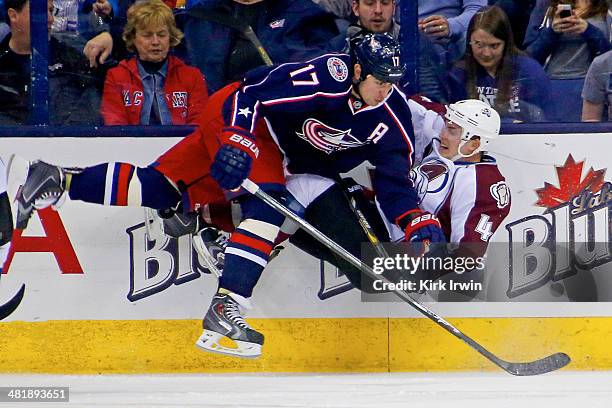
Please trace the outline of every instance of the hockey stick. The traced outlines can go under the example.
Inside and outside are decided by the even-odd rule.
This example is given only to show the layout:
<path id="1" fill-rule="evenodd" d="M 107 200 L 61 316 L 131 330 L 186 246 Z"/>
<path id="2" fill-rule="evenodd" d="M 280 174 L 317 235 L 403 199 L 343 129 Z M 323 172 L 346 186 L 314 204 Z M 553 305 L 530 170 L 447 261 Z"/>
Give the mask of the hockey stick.
<path id="1" fill-rule="evenodd" d="M 516 376 L 529 376 L 542 374 L 560 369 L 568 364 L 572 360 L 566 353 L 556 353 L 535 361 L 514 363 L 506 361 L 496 356 L 470 337 L 460 331 L 450 323 L 410 297 L 406 292 L 395 289 L 394 293 L 400 298 L 444 329 L 467 344 L 479 353 L 505 371 Z M 338 255 L 373 279 L 378 279 L 387 284 L 391 282 L 382 275 L 377 275 L 369 266 L 363 263 L 356 257 L 329 238 L 309 223 L 294 213 L 272 197 L 260 189 L 258 185 L 246 178 L 242 183 L 242 187 L 282 214 L 299 224 L 303 230 L 323 244 L 327 246 Z"/>
<path id="2" fill-rule="evenodd" d="M 25 284 L 23 284 L 19 290 L 9 301 L 2 305 L 0 305 L 0 320 L 3 320 L 14 312 L 20 304 L 23 298 L 25 290 Z"/>
<path id="3" fill-rule="evenodd" d="M 344 195 L 348 202 L 351 209 L 355 215 L 362 229 L 380 257 L 386 258 L 390 257 L 377 236 L 374 230 L 359 207 L 355 198 L 350 194 L 352 193 L 351 188 L 357 188 L 357 186 L 362 187 L 353 181 L 354 185 L 353 186 L 349 186 L 347 181 L 339 177 L 336 181 L 339 185 Z"/>

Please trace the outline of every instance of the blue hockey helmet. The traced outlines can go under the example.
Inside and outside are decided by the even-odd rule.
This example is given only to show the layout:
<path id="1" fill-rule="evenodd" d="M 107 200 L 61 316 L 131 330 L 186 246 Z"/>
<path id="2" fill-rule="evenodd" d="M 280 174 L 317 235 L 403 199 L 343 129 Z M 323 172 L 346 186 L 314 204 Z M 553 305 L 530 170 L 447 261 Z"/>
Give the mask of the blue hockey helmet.
<path id="1" fill-rule="evenodd" d="M 392 36 L 386 33 L 366 33 L 368 34 L 359 35 L 351 39 L 351 54 L 353 59 L 353 63 L 359 63 L 361 67 L 361 75 L 360 80 L 363 81 L 370 74 L 379 80 L 384 82 L 395 83 L 399 82 L 406 72 L 406 66 L 401 60 L 400 45 Z"/>

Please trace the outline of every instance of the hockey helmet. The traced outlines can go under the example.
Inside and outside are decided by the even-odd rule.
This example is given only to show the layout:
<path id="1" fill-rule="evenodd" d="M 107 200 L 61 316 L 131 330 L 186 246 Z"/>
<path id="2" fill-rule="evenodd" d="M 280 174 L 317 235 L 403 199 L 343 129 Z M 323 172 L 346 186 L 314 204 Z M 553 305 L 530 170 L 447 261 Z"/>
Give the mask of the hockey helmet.
<path id="1" fill-rule="evenodd" d="M 392 36 L 386 33 L 366 33 L 355 37 L 351 39 L 351 53 L 353 60 L 353 64 L 359 63 L 361 67 L 361 75 L 360 80 L 362 81 L 370 74 L 379 80 L 384 82 L 395 83 L 399 82 L 406 72 L 406 66 L 401 60 L 400 45 Z"/>
<path id="2" fill-rule="evenodd" d="M 467 157 L 468 155 L 462 153 L 461 148 L 470 140 L 475 136 L 480 137 L 480 146 L 470 155 L 484 150 L 488 143 L 498 137 L 500 130 L 501 119 L 497 111 L 484 102 L 475 99 L 464 100 L 448 105 L 445 116 L 446 119 L 462 127 L 461 143 L 459 144 L 458 157 Z"/>

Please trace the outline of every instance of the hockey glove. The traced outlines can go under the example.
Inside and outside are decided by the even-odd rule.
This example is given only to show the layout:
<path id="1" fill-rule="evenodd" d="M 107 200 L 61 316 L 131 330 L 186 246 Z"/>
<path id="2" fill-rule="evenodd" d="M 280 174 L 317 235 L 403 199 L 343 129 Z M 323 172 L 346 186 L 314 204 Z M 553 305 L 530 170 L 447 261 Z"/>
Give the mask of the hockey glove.
<path id="1" fill-rule="evenodd" d="M 439 221 L 435 215 L 419 210 L 413 210 L 403 217 L 403 221 L 405 224 L 405 237 L 406 241 L 414 242 L 433 243 L 442 243 L 447 242 Z"/>
<path id="2" fill-rule="evenodd" d="M 211 167 L 211 175 L 223 189 L 230 190 L 238 188 L 241 184 L 249 175 L 252 165 L 252 160 L 257 158 L 259 154 L 259 150 L 255 144 L 253 135 L 243 129 L 233 127 L 224 129 L 221 138 L 223 143 L 221 147 L 217 152 Z"/>

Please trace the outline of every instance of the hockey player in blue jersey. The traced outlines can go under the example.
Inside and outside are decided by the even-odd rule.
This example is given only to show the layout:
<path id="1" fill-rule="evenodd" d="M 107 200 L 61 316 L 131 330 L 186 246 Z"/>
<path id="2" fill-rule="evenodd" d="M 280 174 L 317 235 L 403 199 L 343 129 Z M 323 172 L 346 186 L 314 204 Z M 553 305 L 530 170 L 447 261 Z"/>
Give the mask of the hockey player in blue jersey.
<path id="1" fill-rule="evenodd" d="M 41 162 L 30 163 L 27 177 L 17 198 L 19 202 L 18 225 L 25 226 L 33 209 L 55 204 L 66 191 L 71 199 L 114 205 L 137 205 L 160 209 L 175 207 L 180 201 L 185 212 L 229 198 L 238 198 L 242 212 L 242 220 L 233 233 L 225 251 L 225 263 L 218 290 L 203 321 L 204 330 L 196 345 L 206 350 L 245 357 L 258 357 L 261 353 L 264 336 L 250 327 L 242 316 L 241 307 L 248 307 L 248 300 L 266 264 L 284 217 L 256 198 L 237 189 L 247 177 L 281 199 L 286 195 L 285 174 L 309 174 L 332 177 L 367 161 L 375 166 L 373 181 L 381 208 L 388 220 L 404 230 L 407 240 L 438 242 L 445 240 L 437 218 L 418 209 L 418 199 L 409 176 L 415 144 L 410 110 L 405 95 L 394 84 L 404 75 L 405 69 L 400 59 L 400 45 L 390 36 L 383 34 L 368 34 L 353 40 L 349 54 L 328 54 L 303 63 L 290 63 L 253 70 L 239 83 L 231 84 L 211 96 L 198 129 L 168 151 L 149 167 L 141 168 L 125 163 L 108 163 L 76 171 L 70 171 Z M 227 348 L 218 343 L 224 336 L 236 341 L 237 348 Z"/>
<path id="2" fill-rule="evenodd" d="M 450 246 L 439 246 L 426 255 L 436 257 L 459 257 L 476 259 L 484 256 L 490 240 L 510 212 L 510 191 L 503 176 L 498 169 L 495 159 L 484 152 L 488 143 L 498 137 L 500 128 L 500 115 L 486 103 L 475 99 L 462 101 L 444 107 L 441 115 L 425 108 L 418 97 L 410 100 L 414 126 L 421 146 L 414 155 L 419 158 L 411 171 L 411 177 L 419 194 L 419 207 L 438 217 Z M 304 175 L 288 176 L 287 187 L 297 201 L 309 207 L 303 217 L 341 246 L 357 256 L 368 241 L 342 190 L 347 191 L 352 202 L 357 206 L 380 241 L 398 242 L 404 239 L 404 232 L 383 218 L 373 202 L 374 191 L 365 194 L 363 186 L 355 185 L 351 179 L 345 180 L 339 186 L 333 179 Z M 370 281 L 360 270 L 340 259 L 304 232 L 299 231 L 290 237 L 292 243 L 312 255 L 325 260 L 337 266 L 355 286 L 365 291 L 380 292 L 369 285 Z M 395 276 L 391 279 L 436 279 L 451 271 L 440 266 L 436 269 L 423 269 L 410 276 Z M 417 126 L 418 122 L 427 126 Z M 343 220 L 340 224 L 336 219 Z"/>

